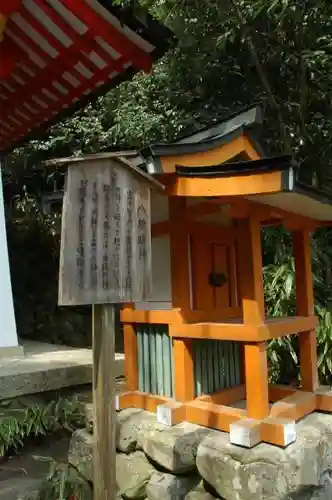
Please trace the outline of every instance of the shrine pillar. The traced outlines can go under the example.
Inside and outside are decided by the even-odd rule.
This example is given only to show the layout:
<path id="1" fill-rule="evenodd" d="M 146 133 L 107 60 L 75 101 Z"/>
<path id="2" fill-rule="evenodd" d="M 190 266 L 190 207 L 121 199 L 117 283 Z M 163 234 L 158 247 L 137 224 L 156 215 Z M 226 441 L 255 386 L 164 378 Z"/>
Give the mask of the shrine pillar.
<path id="1" fill-rule="evenodd" d="M 260 220 L 252 216 L 247 219 L 239 221 L 239 234 L 241 242 L 240 269 L 241 267 L 241 290 L 243 310 L 243 320 L 245 325 L 261 325 L 265 323 L 265 309 L 262 264 L 261 231 Z M 244 363 L 247 406 L 248 418 L 263 419 L 269 416 L 268 381 L 267 343 L 265 342 L 244 343 Z"/>
<path id="2" fill-rule="evenodd" d="M 3 193 L 1 169 L 0 170 L 0 318 L 1 322 L 0 337 L 0 357 L 7 357 L 22 354 L 22 350 L 18 343 L 12 291 L 10 273 L 9 259 L 7 243 L 4 206 L 4 200 Z"/>
<path id="3" fill-rule="evenodd" d="M 314 315 L 314 291 L 312 274 L 311 257 L 310 232 L 307 229 L 293 231 L 293 246 L 295 265 L 296 289 L 296 301 L 297 315 L 305 317 Z M 302 389 L 309 392 L 315 392 L 319 387 L 318 375 L 317 342 L 315 329 L 300 333 L 299 339 L 300 361 L 300 369 Z"/>

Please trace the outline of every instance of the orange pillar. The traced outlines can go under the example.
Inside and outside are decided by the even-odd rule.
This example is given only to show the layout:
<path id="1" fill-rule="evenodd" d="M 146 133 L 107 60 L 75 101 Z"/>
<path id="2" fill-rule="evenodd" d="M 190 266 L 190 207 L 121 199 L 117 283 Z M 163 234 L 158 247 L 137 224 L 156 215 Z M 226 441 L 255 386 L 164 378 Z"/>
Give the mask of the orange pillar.
<path id="1" fill-rule="evenodd" d="M 296 279 L 296 294 L 297 316 L 309 316 L 314 314 L 314 299 L 311 260 L 310 235 L 308 230 L 304 229 L 302 230 L 297 230 L 293 232 L 293 246 L 295 263 Z M 300 357 L 300 371 L 303 390 L 310 392 L 316 391 L 319 385 L 318 376 L 317 343 L 315 330 L 300 333 L 299 339 Z"/>
<path id="2" fill-rule="evenodd" d="M 246 219 L 240 220 L 238 225 L 240 246 L 239 244 L 239 258 L 241 263 L 240 270 L 240 292 L 242 297 L 243 313 L 243 319 L 245 324 L 250 325 L 257 325 L 265 323 L 265 310 L 262 265 L 261 232 L 260 221 L 253 216 Z M 248 418 L 264 419 L 269 415 L 268 382 L 267 347 L 265 342 L 257 342 L 244 345 L 245 375 L 247 407 Z"/>
<path id="3" fill-rule="evenodd" d="M 189 246 L 188 233 L 182 221 L 183 214 L 186 204 L 185 198 L 175 197 L 169 197 L 169 206 L 170 236 L 171 269 L 172 307 L 186 310 L 190 309 L 190 283 Z M 173 339 L 174 371 L 175 399 L 182 402 L 189 401 L 194 399 L 194 373 L 192 343 L 192 339 Z"/>
<path id="4" fill-rule="evenodd" d="M 124 347 L 125 359 L 124 363 L 126 383 L 126 391 L 134 391 L 138 390 L 138 369 L 137 346 L 137 338 L 133 324 L 123 324 L 124 342 Z"/>

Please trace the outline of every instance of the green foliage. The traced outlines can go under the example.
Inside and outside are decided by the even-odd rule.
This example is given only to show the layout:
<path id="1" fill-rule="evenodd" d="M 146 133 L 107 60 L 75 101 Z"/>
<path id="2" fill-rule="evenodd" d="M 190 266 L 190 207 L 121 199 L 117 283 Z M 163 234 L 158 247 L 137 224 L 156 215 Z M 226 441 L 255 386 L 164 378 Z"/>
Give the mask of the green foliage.
<path id="1" fill-rule="evenodd" d="M 92 500 L 93 494 L 92 484 L 88 482 L 72 464 L 66 464 L 58 463 L 47 457 L 35 457 L 37 460 L 50 463 L 50 472 L 43 482 L 36 494 L 29 498 L 29 500 Z"/>
<path id="2" fill-rule="evenodd" d="M 60 219 L 58 215 L 48 216 L 40 214 L 35 198 L 31 200 L 27 195 L 14 200 L 11 210 L 7 209 L 7 232 L 11 270 L 11 274 L 17 326 L 20 337 L 60 344 L 60 343 L 69 344 L 73 346 L 91 346 L 91 308 L 58 308 L 57 303 L 57 290 L 59 266 L 59 233 Z"/>
<path id="3" fill-rule="evenodd" d="M 21 448 L 28 439 L 30 439 L 55 433 L 62 430 L 66 430 L 71 432 L 78 428 L 84 427 L 84 410 L 83 405 L 74 400 L 66 399 L 60 399 L 57 401 L 52 401 L 46 405 L 41 404 L 29 406 L 25 408 L 11 410 L 6 402 L 2 402 L 0 408 L 0 456 L 3 456 L 10 451 L 15 451 Z"/>
<path id="4" fill-rule="evenodd" d="M 332 384 L 332 316 L 329 308 L 330 288 L 327 280 L 325 263 L 332 263 L 331 248 L 320 248 L 316 237 L 312 242 L 313 264 L 313 275 L 315 288 L 316 302 L 315 312 L 319 319 L 319 325 L 317 331 L 317 336 L 319 360 L 319 376 L 322 384 Z M 280 260 L 264 267 L 264 289 L 268 316 L 291 316 L 296 314 L 295 276 L 294 261 L 290 254 L 290 235 L 282 230 L 281 233 L 273 231 L 269 234 L 265 234 L 264 243 L 282 234 L 283 238 L 281 246 L 285 245 Z M 291 381 L 298 382 L 299 370 L 299 363 L 298 340 L 297 336 L 286 337 L 273 339 L 269 345 L 270 378 L 273 382 L 286 383 Z M 269 245 L 266 249 L 266 260 L 273 258 L 269 253 Z"/>
<path id="5" fill-rule="evenodd" d="M 318 306 L 316 308 L 316 313 L 319 319 L 319 325 L 317 330 L 318 348 L 318 366 L 320 375 L 321 383 L 332 386 L 332 312 Z"/>

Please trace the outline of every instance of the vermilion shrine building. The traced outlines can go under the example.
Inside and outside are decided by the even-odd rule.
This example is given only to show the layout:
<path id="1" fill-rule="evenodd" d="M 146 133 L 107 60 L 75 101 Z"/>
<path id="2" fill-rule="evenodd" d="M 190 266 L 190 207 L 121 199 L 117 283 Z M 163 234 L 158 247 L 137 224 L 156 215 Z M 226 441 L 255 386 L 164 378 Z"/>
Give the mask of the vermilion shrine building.
<path id="1" fill-rule="evenodd" d="M 128 392 L 118 398 L 118 408 L 137 407 L 157 412 L 158 420 L 172 425 L 183 420 L 229 432 L 232 443 L 250 446 L 262 441 L 286 446 L 296 438 L 296 421 L 315 410 L 332 411 L 332 392 L 319 388 L 317 371 L 316 318 L 314 314 L 314 305 L 310 250 L 310 234 L 317 226 L 332 224 L 332 198 L 300 183 L 291 156 L 264 157 L 251 132 L 261 118 L 260 108 L 253 107 L 221 123 L 171 144 L 157 144 L 143 150 L 140 155 L 142 166 L 165 185 L 165 193 L 152 193 L 152 261 L 153 295 L 150 301 L 123 308 L 121 315 L 124 328 L 126 375 Z M 269 319 L 265 313 L 262 266 L 261 228 L 281 224 L 292 232 L 296 272 L 297 316 Z M 301 388 L 268 385 L 267 345 L 270 339 L 299 333 L 301 378 Z"/>

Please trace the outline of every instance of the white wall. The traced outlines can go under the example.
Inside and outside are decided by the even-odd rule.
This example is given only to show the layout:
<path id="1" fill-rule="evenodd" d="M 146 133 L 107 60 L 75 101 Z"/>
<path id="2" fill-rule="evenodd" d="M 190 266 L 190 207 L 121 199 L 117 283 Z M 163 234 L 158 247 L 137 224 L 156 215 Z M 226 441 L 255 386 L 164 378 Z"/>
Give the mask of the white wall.
<path id="1" fill-rule="evenodd" d="M 7 241 L 5 223 L 4 207 L 3 194 L 1 172 L 0 168 L 0 347 L 13 347 L 18 345 L 15 317 L 14 312 L 10 273 L 8 256 Z"/>

